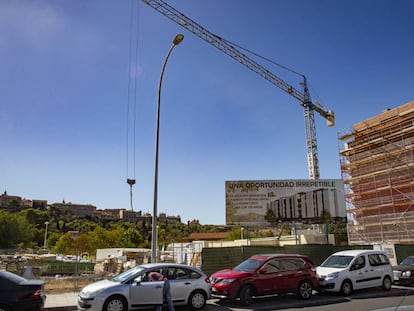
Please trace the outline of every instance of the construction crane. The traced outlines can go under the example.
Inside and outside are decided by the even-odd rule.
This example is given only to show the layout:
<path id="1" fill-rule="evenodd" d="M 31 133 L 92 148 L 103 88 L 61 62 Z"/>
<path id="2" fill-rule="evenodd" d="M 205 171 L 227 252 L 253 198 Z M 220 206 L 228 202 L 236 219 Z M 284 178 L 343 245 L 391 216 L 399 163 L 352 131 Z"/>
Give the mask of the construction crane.
<path id="1" fill-rule="evenodd" d="M 305 128 L 309 179 L 320 179 L 320 174 L 314 113 L 315 111 L 327 120 L 327 126 L 334 126 L 335 120 L 334 111 L 325 109 L 320 103 L 312 101 L 310 95 L 307 85 L 307 78 L 302 74 L 303 80 L 303 92 L 299 91 L 250 58 L 245 55 L 237 49 L 228 41 L 212 33 L 165 2 L 161 0 L 141 0 L 145 3 L 173 21 L 205 41 L 264 78 L 290 95 L 299 100 L 304 111 Z"/>

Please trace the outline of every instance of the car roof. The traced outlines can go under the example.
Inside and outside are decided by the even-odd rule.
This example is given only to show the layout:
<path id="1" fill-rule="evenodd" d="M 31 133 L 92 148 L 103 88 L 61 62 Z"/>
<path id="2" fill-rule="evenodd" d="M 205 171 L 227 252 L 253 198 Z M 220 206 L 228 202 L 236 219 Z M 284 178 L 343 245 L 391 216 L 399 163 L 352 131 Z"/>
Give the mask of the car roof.
<path id="1" fill-rule="evenodd" d="M 364 254 L 374 254 L 376 253 L 387 254 L 383 251 L 376 250 L 362 249 L 357 249 L 353 250 L 346 250 L 337 252 L 331 255 L 337 255 L 352 256 L 356 256 Z"/>
<path id="2" fill-rule="evenodd" d="M 148 268 L 164 266 L 170 266 L 187 267 L 191 267 L 193 266 L 183 265 L 185 264 L 171 263 L 164 262 L 160 263 L 148 263 L 140 264 L 140 266 L 148 267 Z"/>
<path id="3" fill-rule="evenodd" d="M 272 253 L 270 254 L 258 254 L 251 256 L 251 258 L 256 257 L 260 257 L 264 259 L 277 258 L 293 258 L 291 257 L 300 258 L 307 258 L 307 256 L 298 254 L 292 254 L 276 253 L 272 254 Z"/>
<path id="4" fill-rule="evenodd" d="M 173 267 L 183 268 L 192 269 L 201 272 L 202 272 L 201 270 L 196 267 L 183 264 L 175 263 L 148 263 L 144 264 L 140 264 L 139 266 L 149 269 L 159 267 L 166 267 L 164 266 Z"/>

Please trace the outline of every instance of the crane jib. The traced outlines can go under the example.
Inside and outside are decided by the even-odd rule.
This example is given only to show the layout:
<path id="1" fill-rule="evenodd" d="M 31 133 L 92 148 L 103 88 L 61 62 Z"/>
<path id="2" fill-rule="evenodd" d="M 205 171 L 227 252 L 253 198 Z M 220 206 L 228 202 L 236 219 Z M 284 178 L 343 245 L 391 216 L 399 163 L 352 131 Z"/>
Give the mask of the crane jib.
<path id="1" fill-rule="evenodd" d="M 187 30 L 191 32 L 211 45 L 215 47 L 235 60 L 264 78 L 290 95 L 300 101 L 301 106 L 303 106 L 304 110 L 306 139 L 309 176 L 310 179 L 319 179 L 319 169 L 315 123 L 313 113 L 315 111 L 327 120 L 328 126 L 334 126 L 334 111 L 325 109 L 320 103 L 312 102 L 307 86 L 306 78 L 304 75 L 303 89 L 302 93 L 271 72 L 255 61 L 248 57 L 237 49 L 226 40 L 212 33 L 162 0 L 141 0 L 145 3 Z"/>

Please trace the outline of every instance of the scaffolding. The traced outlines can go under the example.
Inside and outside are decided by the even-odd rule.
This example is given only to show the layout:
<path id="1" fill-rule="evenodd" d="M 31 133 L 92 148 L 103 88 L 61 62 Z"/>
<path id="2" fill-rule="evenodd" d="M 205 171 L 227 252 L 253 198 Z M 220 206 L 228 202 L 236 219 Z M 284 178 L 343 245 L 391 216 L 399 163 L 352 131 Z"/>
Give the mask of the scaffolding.
<path id="1" fill-rule="evenodd" d="M 341 171 L 345 189 L 345 196 L 348 219 L 348 241 L 350 245 L 362 244 L 391 243 L 401 244 L 414 242 L 414 114 L 414 101 L 408 103 L 393 109 L 388 109 L 376 116 L 354 125 L 351 131 L 339 135 L 338 139 L 342 142 L 340 154 Z"/>

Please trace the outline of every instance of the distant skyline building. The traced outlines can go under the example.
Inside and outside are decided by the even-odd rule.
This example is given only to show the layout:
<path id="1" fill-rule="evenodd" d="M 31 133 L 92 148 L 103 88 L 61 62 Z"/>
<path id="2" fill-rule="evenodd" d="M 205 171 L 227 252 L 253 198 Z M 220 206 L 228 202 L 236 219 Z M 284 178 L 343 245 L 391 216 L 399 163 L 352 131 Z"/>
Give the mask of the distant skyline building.
<path id="1" fill-rule="evenodd" d="M 362 244 L 391 243 L 414 243 L 414 115 L 414 101 L 408 103 L 393 109 L 387 109 L 378 115 L 353 125 L 352 131 L 340 135 L 339 140 L 343 142 L 343 147 L 340 151 L 342 176 L 344 183 L 348 217 L 348 240 L 351 245 Z"/>
<path id="2" fill-rule="evenodd" d="M 119 219 L 127 221 L 151 222 L 152 216 L 150 213 L 142 213 L 142 211 L 133 211 L 126 209 L 105 209 L 101 210 L 91 204 L 83 204 L 68 202 L 64 200 L 60 203 L 56 203 L 48 204 L 48 200 L 34 200 L 24 199 L 20 196 L 12 195 L 8 195 L 7 191 L 5 191 L 0 197 L 0 209 L 12 211 L 29 208 L 44 210 L 52 208 L 59 210 L 63 214 L 70 213 L 79 218 L 112 219 Z M 168 216 L 164 213 L 160 213 L 158 216 L 159 220 L 170 224 L 181 222 L 181 216 Z"/>
<path id="3" fill-rule="evenodd" d="M 7 191 L 3 191 L 5 192 L 1 195 L 0 196 L 0 208 L 3 209 L 9 209 L 14 206 L 21 206 L 23 205 L 23 201 L 21 197 L 12 195 L 13 196 L 8 195 Z"/>

